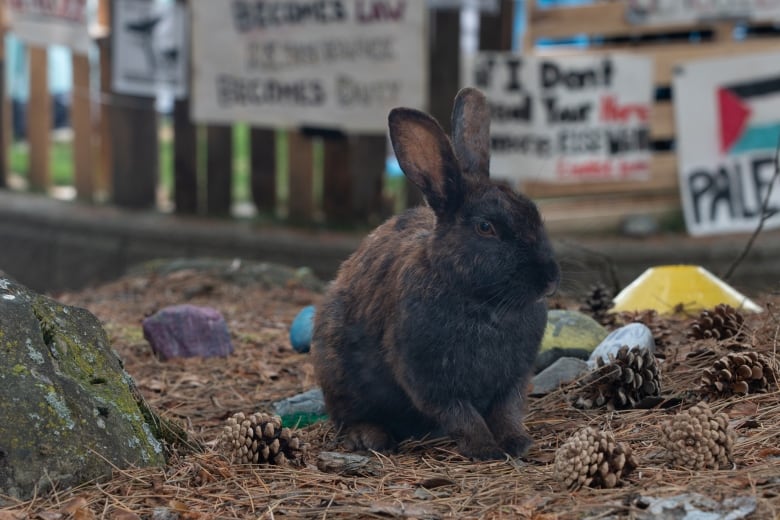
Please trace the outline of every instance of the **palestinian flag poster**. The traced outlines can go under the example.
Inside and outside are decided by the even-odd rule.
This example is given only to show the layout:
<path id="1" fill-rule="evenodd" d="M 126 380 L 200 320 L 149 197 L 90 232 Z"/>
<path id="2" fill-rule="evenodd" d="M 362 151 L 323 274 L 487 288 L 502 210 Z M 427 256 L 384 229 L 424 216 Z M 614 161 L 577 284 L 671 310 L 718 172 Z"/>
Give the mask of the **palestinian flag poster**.
<path id="1" fill-rule="evenodd" d="M 692 235 L 702 235 L 754 231 L 759 223 L 764 201 L 772 183 L 776 167 L 775 156 L 780 138 L 780 53 L 771 53 L 686 63 L 679 68 L 674 79 L 674 106 L 677 134 L 678 167 L 682 202 L 687 228 Z M 776 177 L 766 208 L 770 215 L 764 224 L 765 228 L 780 227 L 780 182 Z"/>

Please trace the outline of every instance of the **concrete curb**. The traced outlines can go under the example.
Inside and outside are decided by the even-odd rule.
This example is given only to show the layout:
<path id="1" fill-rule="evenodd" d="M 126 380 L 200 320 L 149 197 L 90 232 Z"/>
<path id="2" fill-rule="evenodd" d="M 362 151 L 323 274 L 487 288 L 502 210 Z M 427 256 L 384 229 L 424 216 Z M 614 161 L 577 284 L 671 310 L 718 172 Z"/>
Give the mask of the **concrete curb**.
<path id="1" fill-rule="evenodd" d="M 334 275 L 339 265 L 359 244 L 362 234 L 302 230 L 255 223 L 251 221 L 177 216 L 151 211 L 133 211 L 107 206 L 58 201 L 45 196 L 0 190 L 0 269 L 35 290 L 53 292 L 79 288 L 119 277 L 134 265 L 153 259 L 190 257 L 240 258 L 309 267 L 325 281 Z M 556 237 L 556 249 L 564 272 L 563 291 L 577 292 L 597 280 L 609 281 L 609 262 L 624 285 L 648 267 L 661 264 L 686 263 L 702 265 L 716 274 L 723 272 L 743 249 L 749 235 L 697 238 L 680 235 L 661 235 L 642 240 L 579 235 Z M 735 277 L 734 285 L 753 292 L 779 289 L 780 276 L 780 231 L 763 232 Z"/>

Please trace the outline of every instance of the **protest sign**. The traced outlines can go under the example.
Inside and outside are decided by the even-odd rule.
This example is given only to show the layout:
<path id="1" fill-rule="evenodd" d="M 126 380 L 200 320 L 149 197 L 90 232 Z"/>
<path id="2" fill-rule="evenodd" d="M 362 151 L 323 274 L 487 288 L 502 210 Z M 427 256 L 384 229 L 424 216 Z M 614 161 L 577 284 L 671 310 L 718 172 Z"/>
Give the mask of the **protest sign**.
<path id="1" fill-rule="evenodd" d="M 198 122 L 225 123 L 244 121 L 260 126 L 305 126 L 333 128 L 349 131 L 385 133 L 389 109 L 401 105 L 424 109 L 427 97 L 426 2 L 398 0 L 235 0 L 229 3 L 210 0 L 194 0 L 191 4 L 193 15 L 193 118 Z"/>
<path id="2" fill-rule="evenodd" d="M 663 25 L 693 23 L 704 21 L 712 21 L 732 19 L 746 19 L 754 21 L 767 21 L 780 19 L 780 0 L 629 0 L 627 7 L 627 17 L 630 22 L 643 25 Z"/>
<path id="3" fill-rule="evenodd" d="M 491 107 L 491 175 L 511 181 L 536 180 L 562 182 L 602 180 L 635 180 L 648 178 L 650 171 L 649 116 L 653 95 L 652 69 L 650 59 L 627 55 L 587 55 L 552 57 L 523 57 L 509 52 L 483 52 L 466 57 L 463 68 L 463 84 L 478 86 L 486 93 Z"/>
<path id="4" fill-rule="evenodd" d="M 153 97 L 162 90 L 170 92 L 178 98 L 186 95 L 188 84 L 188 52 L 186 11 L 183 4 L 144 0 L 114 0 L 114 21 L 112 53 L 113 79 L 113 87 L 116 92 L 123 94 Z"/>
<path id="5" fill-rule="evenodd" d="M 51 0 L 47 1 L 33 0 L 8 0 L 6 4 L 10 27 L 16 36 L 29 45 L 45 47 L 51 45 L 61 45 L 66 46 L 76 53 L 83 54 L 88 52 L 91 41 L 88 29 L 87 0 Z"/>
<path id="6" fill-rule="evenodd" d="M 780 52 L 685 63 L 676 73 L 673 83 L 680 185 L 686 224 L 690 233 L 696 235 L 751 231 L 758 225 L 764 200 L 775 172 L 775 152 L 780 136 L 780 72 L 776 66 L 780 61 Z M 775 214 L 764 223 L 767 228 L 780 226 L 780 182 L 776 180 L 767 209 Z"/>

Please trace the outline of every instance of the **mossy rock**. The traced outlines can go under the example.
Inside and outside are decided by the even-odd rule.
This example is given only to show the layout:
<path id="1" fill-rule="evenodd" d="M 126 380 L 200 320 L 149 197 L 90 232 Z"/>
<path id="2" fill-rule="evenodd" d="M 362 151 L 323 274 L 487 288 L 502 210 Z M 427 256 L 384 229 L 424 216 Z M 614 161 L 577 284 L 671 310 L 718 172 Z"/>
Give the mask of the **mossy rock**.
<path id="1" fill-rule="evenodd" d="M 24 500 L 55 485 L 59 489 L 111 475 L 112 467 L 162 465 L 165 460 L 161 439 L 168 423 L 161 420 L 143 403 L 130 376 L 124 371 L 121 361 L 109 344 L 106 334 L 96 317 L 84 309 L 62 305 L 54 300 L 35 293 L 0 274 L 0 494 Z"/>

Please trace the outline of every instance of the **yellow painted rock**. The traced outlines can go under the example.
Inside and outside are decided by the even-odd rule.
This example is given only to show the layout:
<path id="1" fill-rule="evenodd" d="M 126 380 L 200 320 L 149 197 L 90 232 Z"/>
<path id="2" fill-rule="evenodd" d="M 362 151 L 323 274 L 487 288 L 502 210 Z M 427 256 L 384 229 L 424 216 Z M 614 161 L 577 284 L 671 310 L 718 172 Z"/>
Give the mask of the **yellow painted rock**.
<path id="1" fill-rule="evenodd" d="M 590 352 L 608 335 L 608 331 L 591 317 L 577 311 L 561 310 L 549 310 L 548 319 L 541 347 L 542 351 L 553 349 L 580 349 Z"/>
<path id="2" fill-rule="evenodd" d="M 761 307 L 729 285 L 702 267 L 693 265 L 668 265 L 649 268 L 615 297 L 612 312 L 634 311 L 652 309 L 661 314 L 673 314 L 679 312 L 696 312 L 714 307 L 722 302 L 743 311 L 762 312 Z"/>

